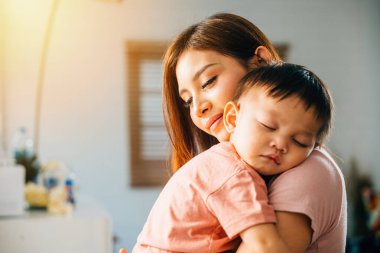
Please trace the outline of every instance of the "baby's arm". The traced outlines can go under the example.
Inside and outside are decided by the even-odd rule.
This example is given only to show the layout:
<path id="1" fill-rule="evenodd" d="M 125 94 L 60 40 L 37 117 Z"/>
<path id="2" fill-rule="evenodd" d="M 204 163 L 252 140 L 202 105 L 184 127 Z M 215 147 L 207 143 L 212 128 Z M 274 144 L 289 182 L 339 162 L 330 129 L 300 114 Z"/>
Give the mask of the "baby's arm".
<path id="1" fill-rule="evenodd" d="M 270 223 L 265 223 L 267 224 L 262 224 L 251 227 L 243 231 L 240 235 L 242 242 L 238 248 L 237 253 L 251 252 L 252 253 L 279 253 L 277 252 L 286 253 L 292 253 L 292 252 L 280 236 L 274 224 Z"/>

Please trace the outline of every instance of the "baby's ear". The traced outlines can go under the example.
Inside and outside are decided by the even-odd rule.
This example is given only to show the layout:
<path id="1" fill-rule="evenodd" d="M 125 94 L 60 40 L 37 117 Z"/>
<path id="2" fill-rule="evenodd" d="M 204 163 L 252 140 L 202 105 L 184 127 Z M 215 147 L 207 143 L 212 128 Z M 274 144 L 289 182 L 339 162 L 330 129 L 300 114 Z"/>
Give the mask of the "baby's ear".
<path id="1" fill-rule="evenodd" d="M 225 128 L 227 129 L 228 133 L 232 133 L 234 130 L 236 126 L 236 120 L 239 108 L 239 106 L 234 102 L 231 101 L 227 103 L 224 108 L 223 120 Z"/>

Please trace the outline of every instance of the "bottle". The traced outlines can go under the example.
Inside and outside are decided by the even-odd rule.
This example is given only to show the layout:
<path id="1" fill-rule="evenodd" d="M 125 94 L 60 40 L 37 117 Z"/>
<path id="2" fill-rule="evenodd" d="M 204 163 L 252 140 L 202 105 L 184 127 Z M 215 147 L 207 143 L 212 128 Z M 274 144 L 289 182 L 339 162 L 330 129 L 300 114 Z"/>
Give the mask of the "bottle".
<path id="1" fill-rule="evenodd" d="M 25 127 L 20 127 L 17 131 L 14 137 L 13 142 L 13 156 L 17 162 L 21 158 L 29 159 L 33 157 L 34 153 L 34 146 L 32 138 L 28 135 L 27 130 Z"/>
<path id="2" fill-rule="evenodd" d="M 12 150 L 11 148 L 12 155 L 16 162 L 16 163 L 25 167 L 26 176 L 25 177 L 25 182 L 35 182 L 37 178 L 40 166 L 38 162 L 36 154 L 34 152 L 33 142 L 32 138 L 28 135 L 26 127 L 20 127 L 15 134 L 12 143 Z"/>
<path id="3" fill-rule="evenodd" d="M 74 183 L 72 178 L 70 177 L 65 180 L 65 186 L 67 194 L 67 202 L 73 205 L 75 204 L 74 193 L 73 186 L 75 185 L 73 185 Z"/>

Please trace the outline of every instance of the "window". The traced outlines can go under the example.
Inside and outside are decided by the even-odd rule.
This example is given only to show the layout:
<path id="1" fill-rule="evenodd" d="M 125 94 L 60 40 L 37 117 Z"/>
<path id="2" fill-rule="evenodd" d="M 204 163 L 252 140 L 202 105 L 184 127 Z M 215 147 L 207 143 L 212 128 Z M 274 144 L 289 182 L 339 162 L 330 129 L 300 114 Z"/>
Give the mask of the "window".
<path id="1" fill-rule="evenodd" d="M 161 97 L 162 75 L 162 58 L 166 48 L 166 44 L 159 42 L 147 42 L 131 41 L 127 43 L 128 70 L 128 82 L 129 86 L 128 91 L 130 115 L 130 139 L 131 161 L 131 186 L 152 186 L 163 185 L 169 177 L 169 167 L 167 162 L 170 152 L 169 140 L 164 125 L 162 113 Z"/>

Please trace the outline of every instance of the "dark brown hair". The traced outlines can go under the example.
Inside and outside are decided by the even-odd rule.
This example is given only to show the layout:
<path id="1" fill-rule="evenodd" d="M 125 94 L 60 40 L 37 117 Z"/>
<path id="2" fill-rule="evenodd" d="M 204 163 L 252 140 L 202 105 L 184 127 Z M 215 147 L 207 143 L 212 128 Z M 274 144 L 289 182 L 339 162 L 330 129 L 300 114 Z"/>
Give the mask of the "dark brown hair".
<path id="1" fill-rule="evenodd" d="M 189 49 L 204 50 L 212 50 L 224 55 L 229 56 L 234 58 L 248 69 L 248 62 L 254 55 L 256 49 L 260 46 L 266 47 L 272 55 L 274 60 L 280 60 L 279 56 L 270 42 L 266 37 L 253 23 L 242 17 L 232 14 L 224 13 L 220 13 L 211 16 L 189 27 L 182 32 L 177 37 L 168 48 L 164 58 L 163 91 L 163 110 L 165 125 L 172 145 L 171 164 L 172 173 L 176 171 L 184 164 L 194 156 L 207 149 L 218 142 L 216 138 L 211 136 L 199 129 L 193 124 L 188 110 L 184 107 L 178 91 L 178 84 L 176 74 L 176 68 L 179 58 L 185 50 Z"/>
<path id="2" fill-rule="evenodd" d="M 331 128 L 332 122 L 332 116 L 334 107 L 332 98 L 327 87 L 319 77 L 303 66 L 287 63 L 279 63 L 274 65 L 262 66 L 254 69 L 248 72 L 241 80 L 235 92 L 233 100 L 236 101 L 249 90 L 253 87 L 265 87 L 268 96 L 281 100 L 291 96 L 297 96 L 303 103 L 305 107 L 305 110 L 313 109 L 316 119 L 321 120 L 322 125 L 317 134 L 317 138 L 316 145 L 321 145 L 327 136 Z"/>

